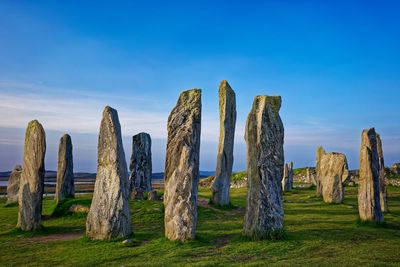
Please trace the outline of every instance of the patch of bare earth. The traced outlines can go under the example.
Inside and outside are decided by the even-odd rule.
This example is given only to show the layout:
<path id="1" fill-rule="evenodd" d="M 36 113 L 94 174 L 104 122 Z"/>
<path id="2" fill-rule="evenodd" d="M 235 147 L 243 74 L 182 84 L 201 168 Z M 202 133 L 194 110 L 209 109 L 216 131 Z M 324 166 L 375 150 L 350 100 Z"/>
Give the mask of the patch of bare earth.
<path id="1" fill-rule="evenodd" d="M 25 242 L 32 243 L 43 243 L 55 241 L 62 241 L 75 240 L 80 238 L 81 236 L 82 238 L 83 233 L 79 232 L 77 233 L 68 233 L 58 234 L 54 234 L 43 236 L 38 236 L 26 239 Z"/>

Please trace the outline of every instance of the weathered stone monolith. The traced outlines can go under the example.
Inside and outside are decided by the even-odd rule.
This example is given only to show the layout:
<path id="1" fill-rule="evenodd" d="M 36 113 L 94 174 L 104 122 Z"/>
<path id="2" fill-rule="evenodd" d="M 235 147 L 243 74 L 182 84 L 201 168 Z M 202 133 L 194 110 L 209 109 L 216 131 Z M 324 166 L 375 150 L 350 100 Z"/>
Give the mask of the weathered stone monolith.
<path id="1" fill-rule="evenodd" d="M 349 173 L 348 168 L 347 159 L 345 155 L 340 153 L 333 152 L 322 155 L 320 162 L 319 168 L 320 182 L 322 185 L 322 195 L 325 203 L 342 203 L 344 198 L 344 189 L 342 181 L 348 180 Z"/>
<path id="2" fill-rule="evenodd" d="M 360 167 L 358 191 L 358 203 L 360 219 L 364 221 L 383 222 L 384 218 L 381 208 L 380 197 L 379 174 L 379 160 L 377 140 L 377 136 L 374 128 L 373 128 L 363 130 L 361 139 L 360 158 Z"/>
<path id="3" fill-rule="evenodd" d="M 41 124 L 36 120 L 32 120 L 28 125 L 26 130 L 24 150 L 24 158 L 21 177 L 18 199 L 19 205 L 18 221 L 17 226 L 18 227 L 25 231 L 29 231 L 37 229 L 41 226 L 42 198 L 43 197 L 44 185 L 45 163 L 44 163 L 46 148 L 46 139 L 45 132 Z"/>
<path id="4" fill-rule="evenodd" d="M 98 163 L 96 179 L 92 202 L 87 218 L 86 225 L 86 233 L 89 238 L 99 240 L 105 240 L 126 237 L 131 234 L 131 229 L 130 212 L 128 203 L 129 197 L 129 191 L 128 174 L 121 134 L 121 129 L 117 111 L 113 108 L 106 106 L 103 112 L 103 117 L 101 122 L 98 143 Z"/>
<path id="5" fill-rule="evenodd" d="M 130 182 L 130 194 L 132 199 L 139 198 L 143 198 L 145 192 L 150 192 L 152 189 L 151 179 L 152 171 L 151 136 L 147 133 L 140 133 L 132 137 L 132 153 L 130 161 L 130 169 L 131 173 L 129 178 Z"/>
<path id="6" fill-rule="evenodd" d="M 231 88 L 227 81 L 223 80 L 220 84 L 219 91 L 219 101 L 220 123 L 220 132 L 217 159 L 217 164 L 214 181 L 212 187 L 212 203 L 219 205 L 228 205 L 230 202 L 230 179 L 232 172 L 233 161 L 234 159 L 233 155 L 234 141 L 236 117 L 236 99 L 234 91 Z"/>
<path id="7" fill-rule="evenodd" d="M 327 154 L 326 153 L 322 146 L 318 146 L 316 152 L 316 174 L 315 178 L 316 186 L 316 195 L 318 196 L 322 196 L 322 191 L 323 191 L 321 179 L 320 172 L 320 163 L 323 155 Z"/>
<path id="8" fill-rule="evenodd" d="M 382 212 L 386 212 L 388 211 L 387 202 L 387 192 L 385 186 L 385 169 L 383 151 L 382 146 L 382 142 L 379 134 L 377 134 L 377 149 L 378 153 L 379 169 L 379 177 L 380 197 L 381 210 Z"/>
<path id="9" fill-rule="evenodd" d="M 7 200 L 6 204 L 18 203 L 18 196 L 19 192 L 20 180 L 22 172 L 22 168 L 21 165 L 16 165 L 11 173 L 11 174 L 8 180 L 7 191 Z"/>
<path id="10" fill-rule="evenodd" d="M 292 190 L 293 186 L 293 162 L 289 162 L 291 163 L 287 163 L 284 165 L 284 169 L 282 183 L 282 188 L 283 192 L 287 192 Z"/>
<path id="11" fill-rule="evenodd" d="M 73 168 L 73 157 L 72 152 L 73 150 L 72 145 L 71 138 L 67 133 L 61 137 L 59 145 L 58 158 L 58 162 L 57 179 L 55 197 L 56 202 L 59 203 L 66 197 L 74 197 L 75 195 L 74 177 Z"/>
<path id="12" fill-rule="evenodd" d="M 273 237 L 283 229 L 283 223 L 284 214 L 281 190 L 281 181 L 283 176 L 284 162 L 284 152 L 283 148 L 284 138 L 284 128 L 279 113 L 281 105 L 281 97 L 261 96 L 255 96 L 252 108 L 247 119 L 245 133 L 245 138 L 247 146 L 247 167 L 248 187 L 246 211 L 244 219 L 244 235 L 253 239 L 268 238 Z"/>
<path id="13" fill-rule="evenodd" d="M 181 93 L 176 105 L 169 115 L 168 122 L 168 137 L 164 179 L 165 189 L 164 197 L 165 215 L 164 222 L 166 239 L 175 240 L 183 241 L 195 238 L 197 221 L 197 203 L 198 193 L 199 171 L 200 136 L 201 132 L 201 90 L 197 89 L 192 89 Z"/>

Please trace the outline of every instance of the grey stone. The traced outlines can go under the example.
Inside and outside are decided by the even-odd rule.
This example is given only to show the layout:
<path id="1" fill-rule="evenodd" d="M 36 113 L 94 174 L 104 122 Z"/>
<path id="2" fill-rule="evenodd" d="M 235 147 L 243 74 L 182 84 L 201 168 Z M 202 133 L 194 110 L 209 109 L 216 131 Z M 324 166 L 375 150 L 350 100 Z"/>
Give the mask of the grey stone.
<path id="1" fill-rule="evenodd" d="M 232 168 L 234 159 L 233 155 L 234 141 L 236 117 L 236 100 L 235 93 L 231 88 L 227 81 L 223 80 L 220 84 L 219 89 L 219 102 L 220 124 L 220 132 L 215 177 L 212 187 L 212 203 L 219 205 L 228 205 L 230 202 L 230 179 L 232 172 Z"/>
<path id="2" fill-rule="evenodd" d="M 379 177 L 380 197 L 381 210 L 382 212 L 386 212 L 388 211 L 387 202 L 387 191 L 385 187 L 385 169 L 383 151 L 382 146 L 382 142 L 379 134 L 377 134 L 377 149 L 378 153 L 379 171 Z"/>
<path id="3" fill-rule="evenodd" d="M 310 168 L 307 168 L 306 171 L 306 178 L 305 182 L 308 183 L 312 183 L 313 185 L 317 185 L 315 177 L 314 172 L 311 171 Z"/>
<path id="4" fill-rule="evenodd" d="M 358 206 L 360 219 L 364 221 L 383 222 L 384 218 L 381 208 L 380 197 L 379 174 L 379 158 L 377 140 L 377 136 L 374 128 L 373 128 L 363 130 L 361 139 L 360 158 L 360 164 L 358 194 Z"/>
<path id="5" fill-rule="evenodd" d="M 45 132 L 41 124 L 36 120 L 32 120 L 28 125 L 26 130 L 24 150 L 24 157 L 18 198 L 19 206 L 18 220 L 17 227 L 21 228 L 22 230 L 29 231 L 37 229 L 41 227 L 42 198 L 43 198 L 44 185 L 45 163 L 44 163 L 46 148 L 46 139 Z"/>
<path id="6" fill-rule="evenodd" d="M 327 154 L 326 153 L 322 146 L 318 146 L 316 152 L 316 174 L 315 178 L 316 184 L 316 195 L 318 196 L 322 196 L 322 191 L 323 191 L 321 179 L 320 170 L 320 163 L 323 155 Z"/>
<path id="7" fill-rule="evenodd" d="M 127 168 L 121 135 L 121 130 L 117 110 L 107 106 L 104 110 L 100 128 L 98 143 L 98 162 L 97 173 L 92 202 L 86 223 L 86 233 L 88 237 L 92 239 L 103 240 L 126 237 L 131 234 L 131 227 L 129 203 L 129 192 L 128 173 Z"/>
<path id="8" fill-rule="evenodd" d="M 130 193 L 132 199 L 138 199 L 143 198 L 143 193 L 148 192 L 152 190 L 151 180 L 152 170 L 151 138 L 148 133 L 140 133 L 133 136 L 132 139 L 132 153 L 130 161 L 130 168 L 131 174 L 129 178 L 130 182 Z"/>
<path id="9" fill-rule="evenodd" d="M 270 237 L 276 233 L 282 231 L 284 222 L 284 216 L 281 181 L 283 176 L 284 160 L 284 152 L 283 148 L 284 138 L 284 128 L 279 113 L 281 105 L 281 97 L 261 96 L 255 96 L 252 108 L 247 119 L 245 133 L 245 138 L 247 146 L 247 168 L 248 188 L 246 210 L 244 221 L 244 235 L 256 239 Z"/>
<path id="10" fill-rule="evenodd" d="M 400 174 L 400 163 L 396 163 L 392 165 L 391 170 L 392 172 L 396 174 Z"/>
<path id="11" fill-rule="evenodd" d="M 155 190 L 151 190 L 153 191 L 148 192 L 147 197 L 148 200 L 156 201 L 159 200 L 157 193 L 157 191 Z"/>
<path id="12" fill-rule="evenodd" d="M 75 195 L 74 177 L 73 168 L 73 160 L 72 149 L 73 151 L 72 145 L 71 138 L 68 134 L 64 134 L 60 140 L 59 146 L 58 157 L 58 162 L 57 179 L 55 197 L 56 202 L 59 203 L 66 197 L 74 197 Z"/>
<path id="13" fill-rule="evenodd" d="M 349 175 L 347 159 L 345 155 L 340 153 L 333 152 L 322 155 L 320 162 L 319 169 L 319 178 L 322 185 L 322 195 L 325 203 L 342 203 L 344 198 L 344 189 L 342 181 L 348 180 Z"/>
<path id="14" fill-rule="evenodd" d="M 164 182 L 165 191 L 164 195 L 165 217 L 164 222 L 166 239 L 175 240 L 183 241 L 195 238 L 197 221 L 197 207 L 199 172 L 199 160 L 201 125 L 201 90 L 197 89 L 192 89 L 181 93 L 176 105 L 172 111 L 168 119 L 168 135 Z"/>
<path id="15" fill-rule="evenodd" d="M 22 172 L 22 168 L 21 165 L 16 165 L 11 173 L 11 174 L 8 180 L 7 191 L 7 200 L 6 204 L 18 203 L 18 196 L 19 192 L 20 180 Z"/>
<path id="16" fill-rule="evenodd" d="M 282 182 L 282 186 L 283 192 L 287 192 L 292 190 L 293 186 L 293 162 L 291 162 L 284 165 L 284 169 Z"/>

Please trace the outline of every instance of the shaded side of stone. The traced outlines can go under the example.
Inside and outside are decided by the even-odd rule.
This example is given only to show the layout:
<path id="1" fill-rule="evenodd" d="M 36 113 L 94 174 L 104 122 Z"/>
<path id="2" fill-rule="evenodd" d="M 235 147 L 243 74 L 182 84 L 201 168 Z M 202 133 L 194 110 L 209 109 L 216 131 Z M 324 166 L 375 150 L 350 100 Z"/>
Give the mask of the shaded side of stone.
<path id="1" fill-rule="evenodd" d="M 316 195 L 318 196 L 322 196 L 322 191 L 323 191 L 321 179 L 320 168 L 322 156 L 326 154 L 326 153 L 322 146 L 321 146 L 317 148 L 316 153 L 316 175 L 315 179 L 316 185 Z"/>
<path id="2" fill-rule="evenodd" d="M 75 195 L 74 177 L 73 168 L 73 150 L 71 138 L 67 133 L 61 137 L 59 145 L 58 158 L 57 181 L 56 186 L 55 199 L 57 203 L 60 203 L 64 198 L 69 197 L 74 197 Z"/>
<path id="3" fill-rule="evenodd" d="M 21 165 L 16 165 L 12 171 L 10 176 L 8 180 L 7 191 L 7 200 L 6 204 L 18 203 L 18 196 L 19 192 L 20 180 L 22 172 L 22 168 Z"/>
<path id="4" fill-rule="evenodd" d="M 381 210 L 382 212 L 386 212 L 388 211 L 387 202 L 387 191 L 385 185 L 385 169 L 383 151 L 382 146 L 382 142 L 379 134 L 377 134 L 377 149 L 378 153 L 379 171 L 379 177 L 380 197 Z"/>
<path id="5" fill-rule="evenodd" d="M 140 133 L 132 137 L 132 153 L 130 161 L 130 169 L 131 173 L 129 178 L 130 182 L 130 193 L 132 199 L 143 198 L 144 192 L 150 192 L 152 189 L 151 179 L 152 171 L 151 136 L 147 133 Z"/>

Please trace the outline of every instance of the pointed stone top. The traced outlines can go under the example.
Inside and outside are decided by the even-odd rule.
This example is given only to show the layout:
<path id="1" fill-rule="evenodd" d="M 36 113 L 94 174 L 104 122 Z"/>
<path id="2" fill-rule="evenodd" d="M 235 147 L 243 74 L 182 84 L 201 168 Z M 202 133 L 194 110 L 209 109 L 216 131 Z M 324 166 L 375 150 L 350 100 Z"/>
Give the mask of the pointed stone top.
<path id="1" fill-rule="evenodd" d="M 114 113 L 118 111 L 116 110 L 111 107 L 107 105 L 104 109 L 103 112 L 103 116 L 105 112 L 109 113 Z"/>
<path id="2" fill-rule="evenodd" d="M 201 98 L 201 89 L 194 88 L 194 89 L 187 90 L 182 92 L 181 93 L 177 102 L 177 107 L 182 105 L 183 104 L 182 108 L 183 107 L 186 108 L 186 107 L 191 109 L 196 107 L 199 102 L 199 101 Z"/>
<path id="3" fill-rule="evenodd" d="M 62 139 L 71 139 L 70 135 L 67 133 L 65 133 L 62 137 Z"/>
<path id="4" fill-rule="evenodd" d="M 281 107 L 281 96 L 263 96 L 259 95 L 254 97 L 253 108 L 259 106 L 260 104 L 265 105 L 271 107 L 271 108 L 275 115 L 278 114 Z"/>
<path id="5" fill-rule="evenodd" d="M 16 165 L 13 170 L 14 171 L 21 171 L 22 170 L 22 166 L 20 165 Z"/>
<path id="6" fill-rule="evenodd" d="M 231 86 L 229 85 L 228 81 L 224 80 L 223 79 L 220 83 L 219 88 L 221 89 L 223 88 L 229 90 L 229 89 L 232 90 Z"/>

